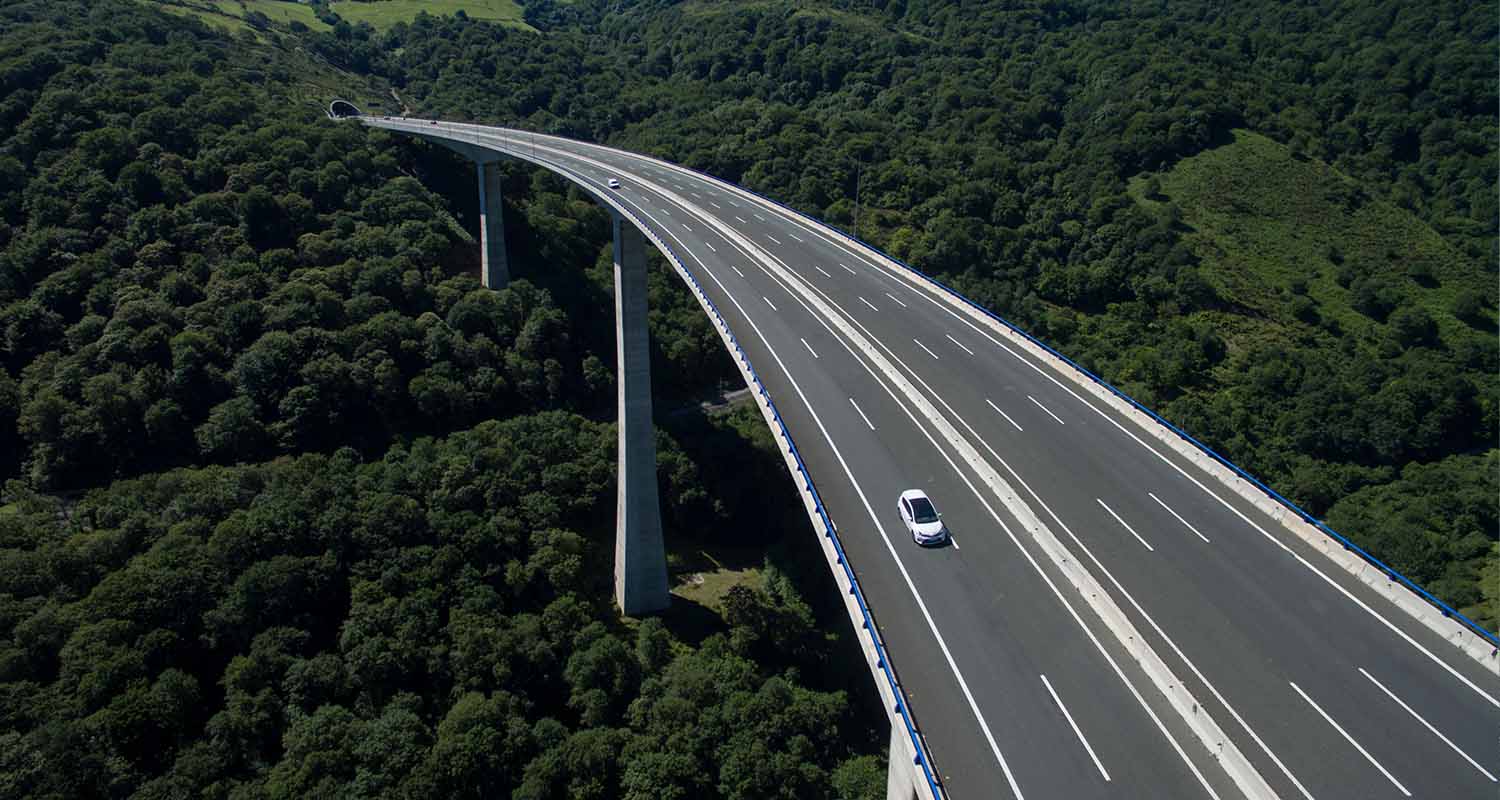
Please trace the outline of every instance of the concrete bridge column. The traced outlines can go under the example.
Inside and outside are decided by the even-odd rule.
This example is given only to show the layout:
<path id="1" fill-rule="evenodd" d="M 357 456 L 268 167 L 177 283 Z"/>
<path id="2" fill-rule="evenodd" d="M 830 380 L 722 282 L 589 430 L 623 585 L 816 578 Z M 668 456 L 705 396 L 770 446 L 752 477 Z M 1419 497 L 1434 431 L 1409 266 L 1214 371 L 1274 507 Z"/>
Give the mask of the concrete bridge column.
<path id="1" fill-rule="evenodd" d="M 475 160 L 478 181 L 482 264 L 482 284 L 487 288 L 498 290 L 508 286 L 510 278 L 504 228 L 502 198 L 502 177 L 497 160 Z"/>
<path id="2" fill-rule="evenodd" d="M 887 800 L 918 800 L 915 778 L 914 756 L 911 750 L 911 741 L 904 726 L 898 719 L 893 720 L 888 756 Z"/>
<path id="3" fill-rule="evenodd" d="M 613 218 L 617 356 L 618 436 L 618 493 L 615 556 L 615 596 L 623 614 L 634 616 L 664 610 L 670 603 L 657 483 L 650 377 L 650 354 L 647 321 L 646 239 L 634 225 L 617 214 Z"/>

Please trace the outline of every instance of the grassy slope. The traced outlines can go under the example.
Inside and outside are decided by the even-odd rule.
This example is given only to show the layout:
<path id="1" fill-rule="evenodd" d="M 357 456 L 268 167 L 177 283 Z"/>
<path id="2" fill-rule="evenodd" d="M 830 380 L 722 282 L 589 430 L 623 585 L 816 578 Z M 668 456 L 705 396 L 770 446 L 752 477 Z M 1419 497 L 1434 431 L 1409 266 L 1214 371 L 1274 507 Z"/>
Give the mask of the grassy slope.
<path id="1" fill-rule="evenodd" d="M 1323 319 L 1335 319 L 1345 332 L 1363 337 L 1375 334 L 1379 324 L 1351 308 L 1351 292 L 1335 280 L 1341 269 L 1350 269 L 1358 276 L 1369 274 L 1371 264 L 1399 275 L 1424 271 L 1434 279 L 1425 286 L 1413 280 L 1399 280 L 1409 299 L 1429 311 L 1445 340 L 1468 327 L 1451 314 L 1454 295 L 1467 288 L 1493 296 L 1493 278 L 1416 217 L 1385 202 L 1369 199 L 1353 181 L 1325 164 L 1297 159 L 1285 146 L 1249 131 L 1236 131 L 1233 141 L 1184 160 L 1159 177 L 1160 194 L 1148 199 L 1145 175 L 1132 180 L 1131 192 L 1141 204 L 1155 209 L 1169 202 L 1179 207 L 1189 242 L 1202 260 L 1202 273 L 1228 302 L 1259 315 L 1234 321 L 1231 329 L 1239 336 L 1286 336 L 1278 329 L 1293 322 L 1285 299 L 1299 278 Z"/>
<path id="2" fill-rule="evenodd" d="M 197 17 L 208 24 L 235 32 L 243 30 L 253 30 L 243 19 L 251 11 L 260 12 L 274 23 L 281 25 L 299 22 L 316 31 L 328 31 L 331 27 L 317 18 L 310 6 L 288 0 L 174 0 L 170 4 L 151 0 L 154 4 L 171 13 Z"/>
<path id="3" fill-rule="evenodd" d="M 515 27 L 535 30 L 524 22 L 520 5 L 513 0 L 378 0 L 374 2 L 334 2 L 331 9 L 349 23 L 368 22 L 377 29 L 385 29 L 398 22 L 409 21 L 423 11 L 435 15 L 451 15 L 461 10 L 472 19 L 488 20 Z"/>

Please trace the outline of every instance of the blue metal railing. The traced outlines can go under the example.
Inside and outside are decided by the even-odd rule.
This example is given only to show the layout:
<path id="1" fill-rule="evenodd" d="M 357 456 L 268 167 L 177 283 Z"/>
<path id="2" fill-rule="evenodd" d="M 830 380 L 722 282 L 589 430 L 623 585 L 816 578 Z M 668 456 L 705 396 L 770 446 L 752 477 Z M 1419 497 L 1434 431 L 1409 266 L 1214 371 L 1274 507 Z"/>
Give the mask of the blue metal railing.
<path id="1" fill-rule="evenodd" d="M 1234 472 L 1265 494 L 1341 544 L 1344 549 L 1353 553 L 1420 596 L 1447 617 L 1455 619 L 1491 644 L 1493 655 L 1500 650 L 1500 637 L 1458 611 L 1294 503 L 1232 462 L 1135 399 L 1014 324 L 933 277 L 890 255 L 840 228 L 738 184 L 721 179 L 690 167 L 674 165 L 692 172 L 708 180 L 728 184 L 811 222 L 835 232 L 846 239 L 875 253 L 950 294 L 1042 348 L 1094 382 L 1146 414 L 1181 438 Z"/>
<path id="2" fill-rule="evenodd" d="M 687 279 L 698 298 L 712 314 L 752 382 L 750 387 L 759 395 L 770 412 L 778 434 L 784 441 L 795 463 L 801 490 L 809 494 L 816 513 L 824 528 L 824 536 L 830 540 L 862 618 L 861 627 L 869 636 L 880 669 L 895 700 L 893 711 L 902 721 L 915 753 L 913 764 L 921 769 L 923 777 L 934 799 L 944 797 L 939 780 L 919 729 L 905 700 L 900 681 L 890 660 L 871 611 L 836 530 L 806 465 L 769 392 L 761 381 L 748 356 L 729 327 L 726 320 L 693 274 L 670 246 L 630 211 L 610 200 L 610 206 L 643 232 Z M 506 148 L 507 154 L 537 163 L 564 174 L 573 174 L 565 166 L 516 148 Z"/>

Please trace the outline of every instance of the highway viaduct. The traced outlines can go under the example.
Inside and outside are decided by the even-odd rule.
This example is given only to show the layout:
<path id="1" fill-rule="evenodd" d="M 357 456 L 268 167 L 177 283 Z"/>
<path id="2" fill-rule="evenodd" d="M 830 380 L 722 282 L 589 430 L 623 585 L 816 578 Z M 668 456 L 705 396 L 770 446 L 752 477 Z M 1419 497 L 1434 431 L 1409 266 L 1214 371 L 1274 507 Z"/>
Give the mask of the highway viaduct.
<path id="1" fill-rule="evenodd" d="M 819 222 L 731 184 L 648 156 L 517 130 L 426 120 L 359 116 L 361 123 L 438 142 L 474 159 L 481 201 L 483 280 L 495 289 L 507 282 L 498 157 L 537 164 L 571 181 L 613 213 L 620 431 L 615 597 L 625 613 L 649 613 L 668 602 L 654 474 L 644 298 L 645 244 L 660 250 L 709 315 L 779 440 L 892 722 L 889 797 L 1492 797 L 1500 793 L 1500 678 L 1495 639 L 1147 410 L 1014 327 L 911 268 Z M 894 512 L 897 492 L 924 487 L 944 511 L 955 545 L 926 551 L 911 543 Z"/>

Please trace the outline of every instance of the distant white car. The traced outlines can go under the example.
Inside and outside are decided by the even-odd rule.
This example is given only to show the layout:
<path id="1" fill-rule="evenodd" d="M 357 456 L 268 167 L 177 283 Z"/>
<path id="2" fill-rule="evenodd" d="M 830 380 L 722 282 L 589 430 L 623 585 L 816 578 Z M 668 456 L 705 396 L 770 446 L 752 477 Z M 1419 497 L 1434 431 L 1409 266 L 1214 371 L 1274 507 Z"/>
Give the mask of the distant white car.
<path id="1" fill-rule="evenodd" d="M 937 545 L 948 541 L 949 533 L 941 520 L 941 516 L 927 495 L 922 490 L 912 489 L 903 492 L 899 497 L 898 510 L 915 543 L 919 545 Z"/>
<path id="2" fill-rule="evenodd" d="M 621 185 L 619 180 L 614 178 L 610 178 L 607 182 L 608 187 L 612 189 L 619 189 Z"/>

